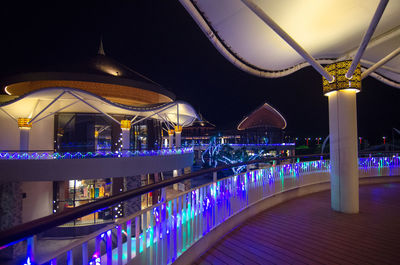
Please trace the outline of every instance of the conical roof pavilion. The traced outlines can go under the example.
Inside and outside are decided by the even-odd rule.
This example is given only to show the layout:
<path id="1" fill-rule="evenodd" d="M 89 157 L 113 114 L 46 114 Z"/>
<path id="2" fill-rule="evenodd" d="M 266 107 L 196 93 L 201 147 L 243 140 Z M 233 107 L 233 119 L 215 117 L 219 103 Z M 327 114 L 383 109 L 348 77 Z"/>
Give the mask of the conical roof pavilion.
<path id="1" fill-rule="evenodd" d="M 74 88 L 84 90 L 96 94 L 116 103 L 134 106 L 141 106 L 171 102 L 175 99 L 175 95 L 171 92 L 165 89 L 159 84 L 139 73 L 113 59 L 105 54 L 102 40 L 100 42 L 98 54 L 72 64 L 56 66 L 41 71 L 19 74 L 6 78 L 2 85 L 7 93 L 11 95 L 21 96 L 29 92 L 43 88 L 58 87 Z"/>

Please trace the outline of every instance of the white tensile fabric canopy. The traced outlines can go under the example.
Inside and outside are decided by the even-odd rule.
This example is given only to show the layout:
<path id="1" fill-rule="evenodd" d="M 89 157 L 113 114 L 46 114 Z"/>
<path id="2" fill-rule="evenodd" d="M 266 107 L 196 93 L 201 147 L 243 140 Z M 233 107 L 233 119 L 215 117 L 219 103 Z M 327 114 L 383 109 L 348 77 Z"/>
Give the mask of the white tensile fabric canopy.
<path id="1" fill-rule="evenodd" d="M 309 65 L 304 59 L 240 0 L 180 0 L 207 36 L 224 56 L 239 68 L 256 75 L 266 77 L 277 77 L 284 76 Z M 267 14 L 289 35 L 320 63 L 325 64 L 353 58 L 379 4 L 379 0 L 326 0 L 322 1 L 310 0 L 254 0 L 253 2 Z M 364 69 L 369 67 L 400 47 L 400 0 L 391 0 L 387 5 L 374 33 L 360 61 L 361 65 Z M 370 74 L 372 76 L 394 87 L 400 87 L 400 56 L 397 56 Z"/>
<path id="2" fill-rule="evenodd" d="M 191 105 L 182 101 L 178 101 L 146 107 L 136 107 L 123 105 L 111 102 L 101 97 L 86 91 L 77 89 L 56 87 L 54 88 L 45 88 L 31 92 L 14 100 L 1 104 L 0 109 L 14 119 L 21 118 L 30 118 L 33 124 L 53 114 L 62 112 L 83 113 L 101 113 L 118 122 L 112 115 L 124 115 L 136 117 L 131 122 L 136 122 L 150 117 L 156 119 L 176 125 L 185 126 L 191 125 L 198 117 L 196 112 Z"/>

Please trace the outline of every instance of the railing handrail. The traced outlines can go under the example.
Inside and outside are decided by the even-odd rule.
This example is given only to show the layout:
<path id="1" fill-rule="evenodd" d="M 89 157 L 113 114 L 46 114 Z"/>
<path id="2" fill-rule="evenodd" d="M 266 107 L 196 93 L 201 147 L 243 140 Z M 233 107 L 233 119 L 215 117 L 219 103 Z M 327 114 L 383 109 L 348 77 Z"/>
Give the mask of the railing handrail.
<path id="1" fill-rule="evenodd" d="M 112 149 L 102 149 L 90 151 L 72 151 L 74 150 L 68 151 L 57 151 L 53 149 L 40 149 L 18 150 L 12 150 L 0 149 L 0 153 L 5 152 L 12 153 L 10 152 L 17 153 L 22 153 L 41 152 L 54 152 L 61 153 L 80 152 L 82 153 L 102 151 L 113 152 L 119 152 L 118 150 L 112 151 Z M 182 146 L 178 148 L 176 147 L 168 148 L 170 147 L 164 147 L 157 149 L 146 148 L 136 149 L 121 149 L 121 151 L 150 151 L 169 150 L 175 150 L 179 149 L 188 148 L 192 146 Z"/>
<path id="2" fill-rule="evenodd" d="M 123 192 L 113 196 L 73 208 L 64 210 L 63 212 L 57 213 L 34 220 L 14 227 L 1 232 L 0 239 L 0 249 L 4 246 L 17 242 L 25 238 L 42 232 L 56 226 L 103 209 L 124 201 L 147 193 L 154 190 L 163 188 L 182 181 L 204 175 L 240 166 L 276 161 L 316 157 L 320 158 L 329 156 L 329 154 L 314 154 L 312 155 L 308 155 L 268 158 L 249 161 L 228 165 L 224 165 L 213 168 L 210 168 L 186 174 L 156 183 L 144 186 L 136 189 Z M 372 154 L 370 151 L 366 154 Z"/>
<path id="3" fill-rule="evenodd" d="M 128 216 L 116 219 L 114 223 L 108 225 L 86 236 L 81 238 L 66 246 L 60 249 L 56 253 L 52 253 L 46 257 L 41 260 L 45 261 L 49 261 L 54 258 L 62 254 L 67 252 L 80 245 L 91 240 L 113 228 L 117 226 L 120 226 L 127 223 L 129 220 L 133 220 L 137 217 L 141 216 L 147 212 L 151 212 L 155 209 L 167 203 L 174 199 L 168 199 L 170 200 L 159 202 L 156 204 L 152 205 L 147 208 L 140 210 Z M 190 194 L 194 191 L 204 188 L 212 184 L 212 182 L 208 182 L 206 183 L 195 187 L 177 194 L 175 198 L 185 196 L 186 194 Z M 222 182 L 231 178 L 239 175 L 243 173 L 238 173 L 238 174 L 227 176 L 218 180 L 218 182 Z M 259 169 L 256 169 L 249 172 L 257 171 Z M 320 159 L 315 161 L 321 161 Z"/>
<path id="4" fill-rule="evenodd" d="M 67 222 L 113 205 L 140 195 L 147 193 L 156 189 L 160 189 L 185 180 L 231 168 L 240 166 L 273 161 L 291 159 L 314 157 L 321 157 L 321 155 L 305 155 L 301 156 L 296 156 L 280 158 L 273 158 L 261 159 L 237 163 L 230 165 L 223 165 L 218 167 L 206 169 L 186 174 L 156 183 L 148 185 L 132 190 L 124 192 L 93 202 L 69 209 L 64 210 L 63 212 L 57 213 L 47 216 L 22 224 L 16 226 L 12 228 L 2 231 L 0 237 L 0 247 L 23 239 L 27 237 L 44 231 Z"/>
<path id="5" fill-rule="evenodd" d="M 144 156 L 158 154 L 163 155 L 167 155 L 176 154 L 180 152 L 186 153 L 189 151 L 193 151 L 192 147 L 180 147 L 182 148 L 162 149 L 154 149 L 138 150 L 124 149 L 117 151 L 98 150 L 96 151 L 79 151 L 73 152 L 67 151 L 63 152 L 44 150 L 17 151 L 0 151 L 0 160 L 36 160 L 59 159 L 83 159 L 75 156 L 84 156 L 83 158 L 106 158 L 127 157 Z"/>
<path id="6" fill-rule="evenodd" d="M 53 149 L 44 149 L 16 150 L 12 150 L 0 149 L 0 153 L 25 153 L 52 152 L 61 153 L 82 152 L 80 153 L 97 152 L 103 151 L 112 152 L 121 152 L 117 150 L 116 151 L 112 151 L 112 149 L 105 149 L 90 151 L 57 151 Z M 153 149 L 144 148 L 140 149 L 121 149 L 121 151 L 149 151 L 170 150 L 176 150 L 188 148 L 192 147 L 194 145 L 186 145 L 178 148 L 174 147 L 173 148 L 165 147 L 167 148 Z M 378 151 L 374 150 L 376 151 L 358 151 L 358 154 L 366 154 L 387 153 L 400 153 L 400 150 L 388 151 Z M 298 156 L 294 156 L 296 157 L 309 156 L 315 157 L 313 156 L 318 156 L 322 155 L 325 156 L 330 154 L 328 153 L 325 153 L 321 154 L 310 154 Z M 262 144 L 239 144 L 242 145 L 264 145 Z M 293 143 L 287 143 L 287 145 L 291 145 Z M 238 145 L 236 144 L 231 144 L 234 145 Z M 209 144 L 205 144 L 203 145 L 207 145 Z M 275 144 L 271 144 L 269 145 L 273 145 Z"/>

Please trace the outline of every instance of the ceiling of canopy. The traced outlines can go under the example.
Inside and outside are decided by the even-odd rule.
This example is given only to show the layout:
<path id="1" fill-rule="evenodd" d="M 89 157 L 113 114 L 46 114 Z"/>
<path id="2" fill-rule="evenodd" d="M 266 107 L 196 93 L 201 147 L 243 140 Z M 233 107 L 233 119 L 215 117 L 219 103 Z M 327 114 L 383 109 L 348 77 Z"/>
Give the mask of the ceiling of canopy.
<path id="1" fill-rule="evenodd" d="M 45 88 L 33 91 L 25 95 L 4 103 L 0 104 L 0 109 L 8 114 L 12 118 L 31 118 L 33 123 L 37 122 L 51 115 L 64 112 L 71 113 L 101 113 L 111 117 L 117 115 L 131 116 L 132 117 L 137 116 L 135 122 L 145 118 L 151 118 L 174 124 L 178 124 L 178 112 L 179 114 L 179 125 L 184 126 L 190 126 L 198 117 L 197 113 L 190 104 L 182 101 L 177 101 L 166 103 L 137 107 L 129 106 L 112 102 L 102 97 L 83 90 L 70 88 L 63 88 L 57 87 L 55 88 Z"/>
<path id="2" fill-rule="evenodd" d="M 287 75 L 309 65 L 301 56 L 282 39 L 254 13 L 239 0 L 179 0 L 215 46 L 227 59 L 240 68 L 255 75 L 266 77 L 278 77 Z M 254 2 L 310 54 L 323 64 L 350 58 L 354 56 L 378 5 L 380 0 L 326 0 L 322 1 L 306 0 L 255 0 Z M 388 4 L 361 61 L 362 67 L 367 68 L 372 64 L 377 62 L 400 46 L 400 1 L 392 0 Z M 392 86 L 400 87 L 400 56 L 397 56 L 370 75 Z"/>

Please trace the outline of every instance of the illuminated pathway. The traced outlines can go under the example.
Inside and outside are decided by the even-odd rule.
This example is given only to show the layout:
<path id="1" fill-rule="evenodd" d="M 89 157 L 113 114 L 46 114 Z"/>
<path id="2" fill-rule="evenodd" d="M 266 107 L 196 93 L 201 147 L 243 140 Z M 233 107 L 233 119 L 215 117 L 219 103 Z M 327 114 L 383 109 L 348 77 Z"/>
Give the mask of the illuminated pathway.
<path id="1" fill-rule="evenodd" d="M 356 215 L 343 214 L 335 212 L 330 209 L 330 192 L 326 191 L 293 200 L 263 212 L 236 228 L 210 249 L 198 260 L 196 264 L 336 264 L 397 264 L 400 259 L 400 245 L 398 241 L 400 237 L 400 183 L 360 186 L 360 213 Z"/>

